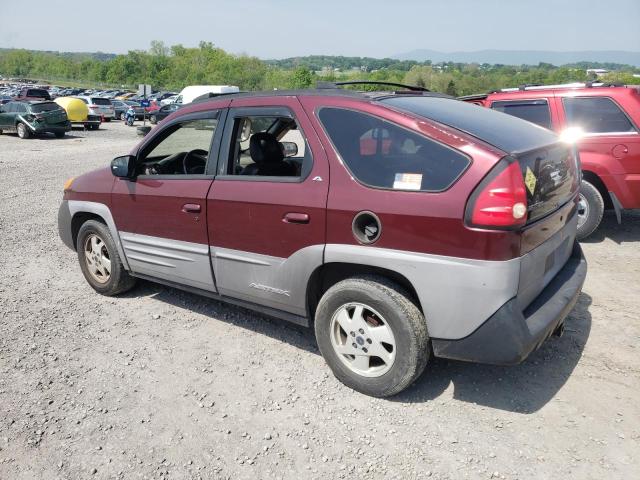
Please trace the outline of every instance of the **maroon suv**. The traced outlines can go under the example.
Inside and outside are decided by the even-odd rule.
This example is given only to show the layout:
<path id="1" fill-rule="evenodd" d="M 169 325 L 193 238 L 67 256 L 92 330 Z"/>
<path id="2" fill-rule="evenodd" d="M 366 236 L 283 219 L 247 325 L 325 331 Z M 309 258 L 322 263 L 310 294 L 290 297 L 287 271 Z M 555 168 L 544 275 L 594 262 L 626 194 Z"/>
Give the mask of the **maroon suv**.
<path id="1" fill-rule="evenodd" d="M 138 277 L 195 292 L 315 328 L 319 349 L 335 375 L 348 386 L 370 395 L 387 396 L 401 391 L 420 375 L 431 356 L 497 364 L 517 364 L 562 326 L 581 290 L 588 267 L 575 240 L 580 174 L 575 150 L 551 132 L 523 120 L 446 97 L 417 90 L 365 94 L 334 88 L 315 90 L 230 95 L 189 105 L 168 117 L 128 155 L 114 159 L 111 166 L 67 181 L 59 216 L 59 232 L 65 244 L 77 251 L 82 273 L 97 292 L 112 296 L 130 289 Z"/>

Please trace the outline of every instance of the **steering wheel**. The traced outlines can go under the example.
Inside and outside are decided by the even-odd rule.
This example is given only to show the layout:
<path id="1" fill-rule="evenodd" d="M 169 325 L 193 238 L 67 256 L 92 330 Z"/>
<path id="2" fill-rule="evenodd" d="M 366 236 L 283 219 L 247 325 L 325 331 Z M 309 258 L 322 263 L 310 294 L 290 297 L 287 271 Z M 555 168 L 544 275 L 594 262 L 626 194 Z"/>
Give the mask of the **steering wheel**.
<path id="1" fill-rule="evenodd" d="M 202 149 L 195 149 L 186 153 L 183 159 L 183 171 L 185 175 L 194 174 L 193 170 L 199 168 L 197 167 L 202 167 L 202 172 L 197 173 L 204 173 L 204 169 L 206 165 L 208 154 L 208 152 Z"/>

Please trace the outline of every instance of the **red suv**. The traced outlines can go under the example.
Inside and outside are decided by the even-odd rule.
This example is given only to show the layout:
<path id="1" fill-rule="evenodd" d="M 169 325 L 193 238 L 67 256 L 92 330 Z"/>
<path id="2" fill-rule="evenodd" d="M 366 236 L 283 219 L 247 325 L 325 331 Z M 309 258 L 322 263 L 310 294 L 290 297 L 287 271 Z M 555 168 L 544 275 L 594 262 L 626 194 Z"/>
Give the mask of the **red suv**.
<path id="1" fill-rule="evenodd" d="M 143 278 L 257 310 L 301 325 L 313 325 L 320 350 L 336 377 L 358 391 L 377 396 L 395 395 L 420 375 L 431 356 L 498 364 L 517 364 L 554 332 L 560 331 L 582 288 L 587 267 L 576 237 L 579 173 L 575 150 L 551 132 L 510 116 L 418 89 L 364 94 L 334 87 L 315 90 L 228 95 L 188 105 L 167 118 L 128 155 L 114 159 L 111 166 L 68 180 L 59 212 L 59 234 L 66 245 L 77 251 L 81 270 L 89 284 L 100 293 L 111 296 L 131 289 L 136 278 Z"/>
<path id="2" fill-rule="evenodd" d="M 599 84 L 570 84 L 553 86 L 525 86 L 493 92 L 489 94 L 468 96 L 462 99 L 524 119 L 555 131 L 568 138 L 577 141 L 583 177 L 581 188 L 578 227 L 578 239 L 585 238 L 595 231 L 601 221 L 605 209 L 614 209 L 619 223 L 623 209 L 640 209 L 640 92 L 639 88 Z"/>

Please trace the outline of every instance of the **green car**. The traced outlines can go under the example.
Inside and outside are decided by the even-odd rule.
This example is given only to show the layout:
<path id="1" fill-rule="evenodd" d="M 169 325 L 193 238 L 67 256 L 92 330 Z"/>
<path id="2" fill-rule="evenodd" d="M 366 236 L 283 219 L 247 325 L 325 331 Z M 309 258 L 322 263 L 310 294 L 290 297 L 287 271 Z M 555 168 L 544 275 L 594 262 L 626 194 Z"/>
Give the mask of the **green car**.
<path id="1" fill-rule="evenodd" d="M 47 133 L 53 133 L 56 137 L 60 138 L 64 137 L 65 133 L 71 130 L 71 124 L 64 109 L 54 102 L 48 101 L 32 102 L 14 101 L 0 106 L 0 134 L 4 131 L 16 131 L 20 138 L 26 139 L 32 136 Z"/>

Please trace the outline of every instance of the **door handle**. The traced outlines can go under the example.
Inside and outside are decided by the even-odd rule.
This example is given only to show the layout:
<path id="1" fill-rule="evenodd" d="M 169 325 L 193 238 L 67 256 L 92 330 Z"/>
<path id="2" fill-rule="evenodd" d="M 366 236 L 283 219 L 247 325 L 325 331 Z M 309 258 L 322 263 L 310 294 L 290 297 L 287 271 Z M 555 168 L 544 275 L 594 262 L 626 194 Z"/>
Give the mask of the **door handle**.
<path id="1" fill-rule="evenodd" d="M 286 213 L 283 218 L 283 222 L 287 223 L 304 224 L 308 224 L 310 219 L 309 215 L 305 213 L 298 213 L 292 212 L 290 213 Z"/>
<path id="2" fill-rule="evenodd" d="M 198 204 L 187 203 L 182 206 L 182 212 L 187 213 L 200 213 L 201 211 L 201 206 L 202 205 Z"/>

